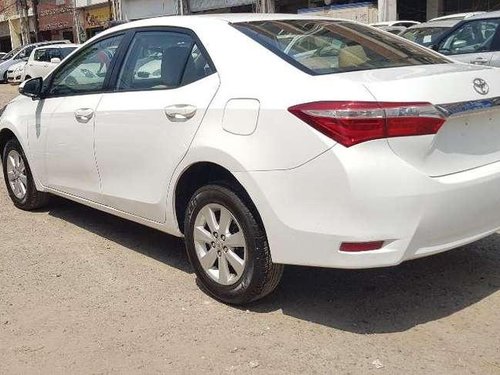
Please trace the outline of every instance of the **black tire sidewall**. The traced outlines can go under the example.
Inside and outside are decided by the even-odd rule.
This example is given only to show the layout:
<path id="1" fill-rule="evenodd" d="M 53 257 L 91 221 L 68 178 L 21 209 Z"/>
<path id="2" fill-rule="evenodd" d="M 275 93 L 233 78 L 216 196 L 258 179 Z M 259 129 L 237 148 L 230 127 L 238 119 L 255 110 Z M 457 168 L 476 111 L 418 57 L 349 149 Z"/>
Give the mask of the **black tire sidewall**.
<path id="1" fill-rule="evenodd" d="M 253 289 L 259 287 L 265 280 L 265 275 L 261 274 L 261 255 L 267 246 L 267 241 L 263 230 L 249 209 L 238 196 L 227 188 L 217 185 L 209 185 L 198 190 L 193 196 L 188 207 L 185 223 L 185 239 L 188 256 L 203 287 L 215 298 L 224 302 L 236 304 L 248 302 L 249 296 L 254 294 Z M 242 276 L 235 284 L 227 286 L 221 285 L 210 278 L 203 269 L 196 253 L 193 235 L 195 221 L 200 210 L 208 204 L 218 204 L 228 209 L 234 216 L 238 222 L 245 237 L 246 245 L 246 251 L 245 268 Z"/>

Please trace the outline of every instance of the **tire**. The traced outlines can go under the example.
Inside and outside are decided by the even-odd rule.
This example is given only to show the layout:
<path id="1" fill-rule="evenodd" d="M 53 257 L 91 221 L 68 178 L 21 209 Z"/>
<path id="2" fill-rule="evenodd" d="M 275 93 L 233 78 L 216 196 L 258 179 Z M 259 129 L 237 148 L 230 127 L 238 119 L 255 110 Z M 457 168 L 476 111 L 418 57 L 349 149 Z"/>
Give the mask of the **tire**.
<path id="1" fill-rule="evenodd" d="M 201 286 L 216 299 L 225 303 L 236 305 L 243 305 L 260 299 L 271 293 L 278 285 L 283 272 L 284 266 L 272 262 L 268 243 L 264 228 L 247 204 L 234 191 L 219 185 L 208 185 L 197 190 L 191 198 L 186 212 L 184 229 L 187 253 Z M 215 245 L 215 249 L 219 251 L 213 268 L 208 271 L 203 267 L 200 254 L 205 252 L 206 257 L 214 248 L 207 243 L 204 248 L 199 240 L 205 236 L 200 236 L 198 230 L 203 226 L 205 235 L 209 228 L 208 221 L 203 219 L 208 208 L 214 213 L 214 217 L 219 226 L 218 235 L 219 243 Z M 232 282 L 223 282 L 216 280 L 215 273 L 221 276 L 221 271 L 216 271 L 224 262 L 225 257 L 232 273 Z M 228 211 L 231 216 L 230 224 L 227 231 L 221 228 L 222 216 L 222 210 Z M 239 276 L 231 261 L 236 253 L 240 259 L 244 259 L 244 264 Z M 242 236 L 230 237 L 241 232 L 243 238 L 244 248 L 231 246 L 240 244 L 235 239 Z M 224 239 L 223 232 L 227 235 Z M 217 216 L 217 208 L 220 210 Z M 222 248 L 216 247 L 222 244 Z"/>
<path id="2" fill-rule="evenodd" d="M 2 163 L 4 178 L 9 195 L 15 206 L 23 210 L 27 210 L 28 211 L 40 208 L 46 205 L 48 201 L 48 195 L 45 193 L 37 191 L 27 159 L 22 148 L 16 139 L 10 139 L 5 146 L 2 155 Z M 13 176 L 11 165 L 16 164 L 19 166 L 16 171 L 17 175 L 19 175 L 18 183 L 11 183 L 8 176 Z M 19 183 L 20 181 L 24 187 L 21 192 Z M 14 191 L 13 184 L 19 188 Z M 19 172 L 24 169 L 24 173 Z M 24 191 L 24 195 L 21 195 L 22 191 Z"/>

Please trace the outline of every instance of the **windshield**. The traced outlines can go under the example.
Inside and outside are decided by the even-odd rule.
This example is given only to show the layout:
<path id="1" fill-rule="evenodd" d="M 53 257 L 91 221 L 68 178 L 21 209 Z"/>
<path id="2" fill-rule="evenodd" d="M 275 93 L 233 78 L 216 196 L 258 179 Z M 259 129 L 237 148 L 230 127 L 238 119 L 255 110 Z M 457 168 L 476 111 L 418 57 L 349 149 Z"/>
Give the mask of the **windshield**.
<path id="1" fill-rule="evenodd" d="M 233 24 L 233 26 L 296 67 L 310 74 L 324 74 L 416 65 L 448 63 L 448 60 L 389 34 L 381 32 L 370 27 L 346 21 L 312 20 L 274 20 L 270 21 L 245 22 Z"/>
<path id="2" fill-rule="evenodd" d="M 20 51 L 22 47 L 18 47 L 12 50 L 3 57 L 2 60 L 7 60 L 11 58 Z"/>
<path id="3" fill-rule="evenodd" d="M 420 28 L 410 29 L 401 34 L 402 37 L 411 41 L 427 47 L 435 43 L 438 38 L 445 32 L 450 29 L 447 27 L 422 27 Z"/>

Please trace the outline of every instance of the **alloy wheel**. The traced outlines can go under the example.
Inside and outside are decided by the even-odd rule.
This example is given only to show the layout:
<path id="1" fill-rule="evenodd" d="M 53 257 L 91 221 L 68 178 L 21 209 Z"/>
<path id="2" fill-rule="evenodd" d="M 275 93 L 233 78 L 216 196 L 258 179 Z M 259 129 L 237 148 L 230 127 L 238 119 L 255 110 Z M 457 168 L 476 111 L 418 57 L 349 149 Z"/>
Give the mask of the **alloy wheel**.
<path id="1" fill-rule="evenodd" d="M 23 159 L 19 152 L 15 150 L 11 150 L 7 155 L 6 166 L 7 176 L 9 183 L 11 189 L 16 198 L 20 200 L 24 199 L 27 193 L 27 189 L 28 181 L 26 169 Z"/>
<path id="2" fill-rule="evenodd" d="M 199 212 L 196 217 L 193 236 L 197 256 L 202 268 L 209 277 L 216 282 L 222 285 L 234 285 L 241 277 L 245 269 L 247 254 L 247 250 L 245 236 L 241 227 L 235 217 L 228 209 L 221 205 L 217 204 L 207 204 Z"/>

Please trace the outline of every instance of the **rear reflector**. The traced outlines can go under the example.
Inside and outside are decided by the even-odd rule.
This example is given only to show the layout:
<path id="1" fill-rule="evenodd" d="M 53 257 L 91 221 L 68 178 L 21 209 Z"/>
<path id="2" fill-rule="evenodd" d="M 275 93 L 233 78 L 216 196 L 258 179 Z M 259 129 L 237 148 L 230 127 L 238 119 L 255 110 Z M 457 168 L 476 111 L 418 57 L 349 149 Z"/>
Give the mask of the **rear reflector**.
<path id="1" fill-rule="evenodd" d="M 377 250 L 383 247 L 384 241 L 374 241 L 370 242 L 360 242 L 356 243 L 350 242 L 343 242 L 340 247 L 340 250 L 346 252 L 360 252 L 376 250 Z"/>
<path id="2" fill-rule="evenodd" d="M 445 116 L 434 106 L 428 103 L 351 102 L 316 102 L 297 105 L 289 108 L 289 111 L 300 119 L 327 136 L 347 147 L 370 140 L 392 137 L 413 136 L 433 134 L 437 133 L 446 120 Z"/>

